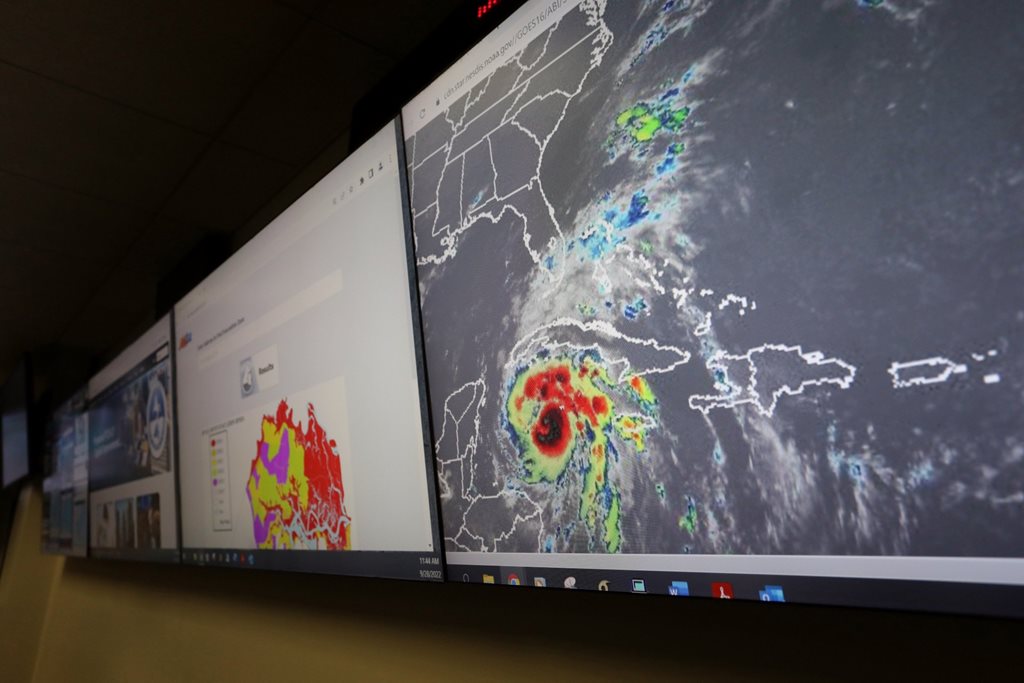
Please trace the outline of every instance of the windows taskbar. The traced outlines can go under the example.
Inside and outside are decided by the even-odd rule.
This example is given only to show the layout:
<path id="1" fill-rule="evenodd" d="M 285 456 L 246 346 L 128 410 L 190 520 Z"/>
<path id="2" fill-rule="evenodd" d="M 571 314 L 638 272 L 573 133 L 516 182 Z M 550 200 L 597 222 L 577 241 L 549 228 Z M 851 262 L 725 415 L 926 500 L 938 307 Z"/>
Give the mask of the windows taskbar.
<path id="1" fill-rule="evenodd" d="M 431 552 L 405 551 L 364 551 L 298 550 L 274 550 L 223 548 L 184 548 L 182 552 L 182 563 L 195 565 L 328 574 L 412 580 L 443 581 L 443 572 L 440 554 Z"/>
<path id="2" fill-rule="evenodd" d="M 174 564 L 180 562 L 180 555 L 178 549 L 172 548 L 153 549 L 149 548 L 115 548 L 89 547 L 88 552 L 88 557 L 98 559 L 119 560 L 143 562 L 167 563 Z"/>
<path id="3" fill-rule="evenodd" d="M 1009 585 L 931 581 L 721 573 L 714 574 L 643 571 L 465 565 L 449 564 L 447 568 L 449 580 L 457 582 L 654 595 L 768 602 L 937 612 L 1015 618 L 1024 617 L 1024 585 Z"/>

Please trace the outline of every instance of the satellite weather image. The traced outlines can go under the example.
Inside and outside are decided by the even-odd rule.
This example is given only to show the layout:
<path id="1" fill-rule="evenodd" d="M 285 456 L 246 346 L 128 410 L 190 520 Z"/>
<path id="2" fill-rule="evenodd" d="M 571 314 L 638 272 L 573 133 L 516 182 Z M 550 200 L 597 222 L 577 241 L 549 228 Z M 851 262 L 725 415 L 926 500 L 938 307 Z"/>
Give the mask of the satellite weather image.
<path id="1" fill-rule="evenodd" d="M 449 551 L 704 554 L 888 555 L 1014 557 L 1024 556 L 1024 353 L 1024 160 L 1020 112 L 1024 110 L 1024 50 L 1015 3 L 890 0 L 624 2 L 587 0 L 547 23 L 540 14 L 501 66 L 448 101 L 446 110 L 407 137 L 416 251 L 446 547 Z M 1016 56 L 994 66 L 995 54 Z"/>

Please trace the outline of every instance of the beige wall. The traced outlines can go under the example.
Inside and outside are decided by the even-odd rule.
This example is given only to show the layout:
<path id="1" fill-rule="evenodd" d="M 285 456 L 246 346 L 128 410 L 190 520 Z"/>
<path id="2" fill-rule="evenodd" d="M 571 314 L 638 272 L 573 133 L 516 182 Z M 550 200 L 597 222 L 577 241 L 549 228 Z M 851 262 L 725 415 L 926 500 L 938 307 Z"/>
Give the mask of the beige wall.
<path id="1" fill-rule="evenodd" d="M 60 559 L 44 556 L 40 553 L 42 496 L 37 489 L 26 488 L 18 500 L 15 520 L 0 577 L 0 680 L 4 683 L 31 680 L 49 602 L 55 588 L 55 582 L 61 563 Z"/>
<path id="2" fill-rule="evenodd" d="M 303 681 L 497 681 L 782 680 L 885 680 L 904 670 L 913 679 L 949 680 L 960 674 L 979 681 L 1015 670 L 1024 634 L 1020 623 L 895 613 L 739 603 L 460 585 L 439 585 L 79 560 L 51 560 L 38 554 L 40 495 L 24 496 L 11 561 L 5 569 L 0 592 L 1 681 Z"/>

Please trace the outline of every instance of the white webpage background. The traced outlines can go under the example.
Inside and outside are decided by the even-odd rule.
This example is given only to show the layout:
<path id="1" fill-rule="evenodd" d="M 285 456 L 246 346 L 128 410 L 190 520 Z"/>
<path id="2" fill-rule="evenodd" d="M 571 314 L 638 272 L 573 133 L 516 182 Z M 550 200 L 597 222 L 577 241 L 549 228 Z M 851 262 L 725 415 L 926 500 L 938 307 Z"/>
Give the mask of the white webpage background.
<path id="1" fill-rule="evenodd" d="M 394 127 L 390 124 L 330 173 L 176 306 L 177 333 L 192 336 L 192 342 L 178 352 L 178 395 L 183 546 L 255 548 L 251 510 L 246 490 L 250 465 L 256 454 L 259 415 L 245 418 L 243 434 L 249 434 L 250 443 L 238 443 L 229 429 L 231 531 L 213 531 L 209 436 L 212 428 L 292 396 L 299 398 L 324 383 L 343 387 L 347 395 L 338 397 L 348 416 L 317 415 L 329 437 L 337 440 L 339 449 L 352 448 L 341 457 L 346 509 L 352 520 L 353 550 L 428 551 L 433 545 L 412 321 L 403 216 Z M 240 363 L 273 345 L 277 345 L 278 385 L 243 399 L 240 384 Z M 339 283 L 327 298 L 298 296 L 312 287 L 322 293 L 324 281 Z M 296 421 L 308 425 L 306 406 L 290 402 Z M 202 344 L 243 317 L 245 321 L 200 350 Z M 245 328 L 255 322 L 262 331 L 253 336 Z M 268 311 L 279 326 L 262 324 Z M 331 433 L 347 422 L 350 434 Z"/>

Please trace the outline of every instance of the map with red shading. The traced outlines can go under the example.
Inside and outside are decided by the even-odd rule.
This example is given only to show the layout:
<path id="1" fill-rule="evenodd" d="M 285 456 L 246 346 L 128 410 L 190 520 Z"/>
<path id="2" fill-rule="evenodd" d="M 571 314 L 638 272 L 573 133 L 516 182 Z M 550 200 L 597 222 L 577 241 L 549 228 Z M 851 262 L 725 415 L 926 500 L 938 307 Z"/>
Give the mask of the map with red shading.
<path id="1" fill-rule="evenodd" d="M 351 548 L 351 520 L 345 508 L 340 456 L 334 439 L 329 438 L 318 421 L 312 404 L 307 404 L 308 420 L 304 429 L 301 421 L 296 420 L 286 400 L 281 400 L 274 415 L 264 415 L 261 426 L 261 437 L 257 444 L 257 454 L 251 465 L 247 488 L 252 514 L 254 537 L 257 547 L 264 549 L 345 550 Z"/>

